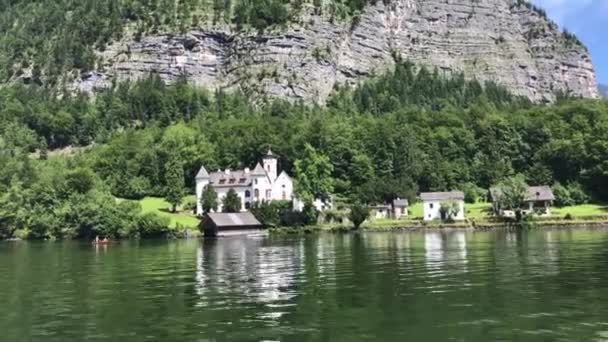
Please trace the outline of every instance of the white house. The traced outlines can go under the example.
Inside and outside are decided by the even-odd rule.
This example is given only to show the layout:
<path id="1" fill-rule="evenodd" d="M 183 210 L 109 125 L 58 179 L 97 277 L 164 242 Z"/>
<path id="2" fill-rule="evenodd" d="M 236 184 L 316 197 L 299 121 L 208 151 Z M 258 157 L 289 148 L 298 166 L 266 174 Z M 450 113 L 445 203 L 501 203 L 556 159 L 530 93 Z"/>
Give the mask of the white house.
<path id="1" fill-rule="evenodd" d="M 253 170 L 246 168 L 243 170 L 233 170 L 227 169 L 223 171 L 219 170 L 216 172 L 208 173 L 204 166 L 202 166 L 196 176 L 196 191 L 197 207 L 196 211 L 197 215 L 203 215 L 201 200 L 202 195 L 207 186 L 211 186 L 217 192 L 218 198 L 218 211 L 222 212 L 222 205 L 223 199 L 230 189 L 234 189 L 241 200 L 241 210 L 246 211 L 250 208 L 253 202 L 277 200 L 292 200 L 293 190 L 293 182 L 290 176 L 285 172 L 278 173 L 277 166 L 277 159 L 269 148 L 268 153 L 264 157 L 261 164 L 258 162 Z"/>
<path id="2" fill-rule="evenodd" d="M 555 198 L 553 191 L 550 186 L 531 186 L 527 188 L 524 200 L 526 204 L 522 211 L 523 215 L 535 214 L 539 216 L 551 216 L 551 206 Z M 493 210 L 496 215 L 504 217 L 514 217 L 516 216 L 514 208 L 503 208 L 502 194 L 499 188 L 491 188 L 490 192 L 493 203 Z"/>
<path id="3" fill-rule="evenodd" d="M 443 219 L 440 210 L 442 203 L 451 202 L 456 203 L 459 209 L 457 214 L 451 218 L 454 220 L 465 220 L 464 211 L 464 193 L 460 191 L 453 191 L 451 192 L 439 192 L 421 193 L 420 197 L 423 203 L 423 220 L 426 221 Z"/>

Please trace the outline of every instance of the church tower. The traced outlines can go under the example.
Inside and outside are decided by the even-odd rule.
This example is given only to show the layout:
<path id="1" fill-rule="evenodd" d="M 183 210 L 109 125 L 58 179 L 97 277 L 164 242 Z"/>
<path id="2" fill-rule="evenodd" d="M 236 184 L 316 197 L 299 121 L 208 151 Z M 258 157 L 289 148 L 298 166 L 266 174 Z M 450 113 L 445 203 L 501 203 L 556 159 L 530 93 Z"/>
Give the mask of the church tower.
<path id="1" fill-rule="evenodd" d="M 263 167 L 267 174 L 270 179 L 271 183 L 275 181 L 278 175 L 277 172 L 277 159 L 273 154 L 270 148 L 269 149 L 266 155 L 264 156 L 263 161 Z"/>

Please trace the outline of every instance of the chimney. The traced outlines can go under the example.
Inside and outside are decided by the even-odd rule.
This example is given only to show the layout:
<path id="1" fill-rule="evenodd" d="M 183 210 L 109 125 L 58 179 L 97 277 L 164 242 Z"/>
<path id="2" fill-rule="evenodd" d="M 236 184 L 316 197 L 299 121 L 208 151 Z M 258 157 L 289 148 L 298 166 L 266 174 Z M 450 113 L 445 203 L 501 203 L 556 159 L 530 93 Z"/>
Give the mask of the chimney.
<path id="1" fill-rule="evenodd" d="M 230 174 L 231 170 L 227 168 L 226 170 L 225 168 L 225 174 L 228 175 Z"/>
<path id="2" fill-rule="evenodd" d="M 250 173 L 250 167 L 249 169 L 248 167 L 244 169 L 244 171 L 246 174 Z"/>

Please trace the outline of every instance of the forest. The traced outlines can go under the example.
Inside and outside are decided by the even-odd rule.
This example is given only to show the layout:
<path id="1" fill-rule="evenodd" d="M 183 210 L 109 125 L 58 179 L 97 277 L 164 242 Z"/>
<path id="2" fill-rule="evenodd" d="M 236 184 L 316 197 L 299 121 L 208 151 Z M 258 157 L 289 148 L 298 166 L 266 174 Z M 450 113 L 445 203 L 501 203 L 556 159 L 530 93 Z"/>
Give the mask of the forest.
<path id="1" fill-rule="evenodd" d="M 463 75 L 447 79 L 432 71 L 401 61 L 394 70 L 367 82 L 356 89 L 338 88 L 325 106 L 311 106 L 278 100 L 262 105 L 253 105 L 245 96 L 218 91 L 211 93 L 191 85 L 184 79 L 172 85 L 165 85 L 156 74 L 134 83 L 121 83 L 92 98 L 85 94 L 54 93 L 41 86 L 16 84 L 4 87 L 0 97 L 0 237 L 10 237 L 18 234 L 33 238 L 60 237 L 89 237 L 95 234 L 115 236 L 143 236 L 170 233 L 162 218 L 143 214 L 133 201 L 113 199 L 137 199 L 147 196 L 164 196 L 174 183 L 185 193 L 192 193 L 194 176 L 202 163 L 210 170 L 253 166 L 270 145 L 280 159 L 279 166 L 295 177 L 296 185 L 307 183 L 298 190 L 318 196 L 330 194 L 347 202 L 377 203 L 399 197 L 413 199 L 419 191 L 461 189 L 471 198 L 483 198 L 486 189 L 509 176 L 522 175 L 529 184 L 549 184 L 597 201 L 608 201 L 608 104 L 602 100 L 562 98 L 555 105 L 535 105 L 523 98 L 514 96 L 498 85 L 467 80 Z M 58 155 L 57 151 L 68 147 L 82 151 L 68 157 Z M 168 182 L 169 175 L 175 180 L 176 169 L 183 182 Z"/>

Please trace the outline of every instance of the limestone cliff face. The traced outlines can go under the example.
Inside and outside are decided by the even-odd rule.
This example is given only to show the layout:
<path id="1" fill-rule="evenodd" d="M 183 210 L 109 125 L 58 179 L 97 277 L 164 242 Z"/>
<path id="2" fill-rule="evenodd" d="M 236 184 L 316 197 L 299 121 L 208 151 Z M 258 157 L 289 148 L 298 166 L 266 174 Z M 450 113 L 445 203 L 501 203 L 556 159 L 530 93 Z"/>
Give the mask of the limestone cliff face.
<path id="1" fill-rule="evenodd" d="M 196 84 L 212 89 L 242 90 L 262 98 L 266 96 L 323 103 L 337 84 L 355 84 L 394 65 L 392 54 L 396 53 L 417 64 L 428 65 L 447 75 L 462 71 L 468 76 L 483 80 L 492 80 L 504 85 L 517 94 L 524 95 L 535 101 L 553 101 L 555 90 L 566 90 L 585 97 L 599 97 L 598 88 L 591 58 L 585 48 L 566 40 L 554 24 L 516 0 L 392 0 L 388 6 L 379 0 L 376 5 L 367 7 L 355 24 L 333 21 L 323 15 L 313 15 L 312 9 L 304 10 L 300 23 L 262 35 L 205 27 L 180 35 L 164 35 L 145 36 L 139 41 L 128 38 L 114 44 L 100 54 L 104 64 L 99 71 L 83 75 L 78 85 L 81 89 L 92 90 L 105 87 L 112 78 L 135 79 L 154 71 L 169 82 L 184 74 Z"/>

